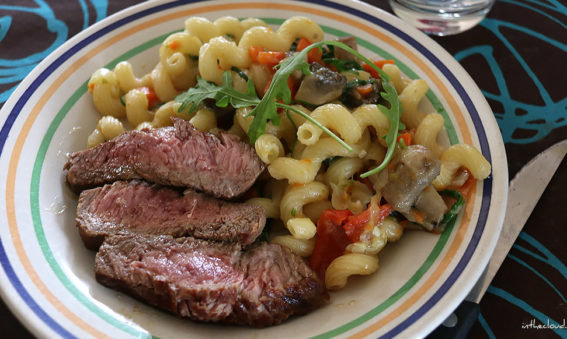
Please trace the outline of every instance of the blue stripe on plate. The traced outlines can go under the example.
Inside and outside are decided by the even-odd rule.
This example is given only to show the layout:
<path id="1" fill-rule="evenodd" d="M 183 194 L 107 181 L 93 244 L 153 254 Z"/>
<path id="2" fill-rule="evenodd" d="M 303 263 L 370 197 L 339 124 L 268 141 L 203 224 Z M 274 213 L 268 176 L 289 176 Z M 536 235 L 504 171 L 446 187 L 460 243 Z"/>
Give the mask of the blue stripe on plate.
<path id="1" fill-rule="evenodd" d="M 75 338 L 74 336 L 51 318 L 35 301 L 22 284 L 15 272 L 6 254 L 3 244 L 0 241 L 0 261 L 7 276 L 10 281 L 23 300 L 45 324 L 62 337 L 67 338 Z"/>
<path id="2" fill-rule="evenodd" d="M 0 131 L 0 157 L 3 151 L 4 146 L 14 122 L 29 99 L 46 79 L 64 62 L 92 42 L 126 24 L 143 17 L 188 3 L 197 3 L 205 0 L 197 0 L 195 1 L 177 1 L 152 7 L 124 18 L 95 32 L 91 35 L 80 41 L 65 52 L 46 68 L 25 90 L 12 109 Z M 409 35 L 382 20 L 362 11 L 341 4 L 317 0 L 312 1 L 298 0 L 298 2 L 315 3 L 322 6 L 332 8 L 355 15 L 383 28 L 398 36 L 425 56 L 449 81 L 461 98 L 470 114 L 478 134 L 482 153 L 491 163 L 490 149 L 482 123 L 471 99 L 456 78 L 442 62 L 430 51 Z M 475 251 L 483 232 L 487 218 L 491 200 L 490 193 L 492 189 L 492 179 L 490 178 L 484 181 L 483 192 L 484 192 L 479 219 L 472 238 L 463 256 L 453 272 L 441 287 L 425 304 L 396 327 L 383 336 L 392 338 L 403 331 L 421 317 L 441 299 L 462 273 Z M 58 333 L 67 336 L 72 336 L 42 310 L 31 297 L 13 270 L 0 239 L 0 261 L 12 284 L 24 301 L 44 323 Z"/>

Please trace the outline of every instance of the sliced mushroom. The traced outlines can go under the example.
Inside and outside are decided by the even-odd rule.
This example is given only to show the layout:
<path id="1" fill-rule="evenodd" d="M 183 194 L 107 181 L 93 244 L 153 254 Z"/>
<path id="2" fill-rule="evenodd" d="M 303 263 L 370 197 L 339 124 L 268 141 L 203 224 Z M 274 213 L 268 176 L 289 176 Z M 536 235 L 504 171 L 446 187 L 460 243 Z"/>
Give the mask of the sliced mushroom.
<path id="1" fill-rule="evenodd" d="M 433 230 L 442 221 L 445 214 L 448 210 L 448 208 L 440 194 L 436 190 L 433 186 L 427 186 L 421 193 L 418 197 L 415 203 L 415 208 L 425 216 L 425 219 L 420 223 L 428 230 Z"/>
<path id="2" fill-rule="evenodd" d="M 412 145 L 405 148 L 400 148 L 389 166 L 388 178 L 389 180 L 382 190 L 384 198 L 392 205 L 393 209 L 404 214 L 409 214 L 412 208 L 426 187 L 430 186 L 433 181 L 439 174 L 441 165 L 440 160 L 436 158 L 432 151 L 425 147 L 420 145 Z"/>
<path id="3" fill-rule="evenodd" d="M 346 77 L 339 73 L 333 71 L 315 62 L 310 65 L 311 74 L 305 76 L 295 96 L 296 100 L 305 102 L 314 105 L 321 105 L 332 101 L 340 97 L 346 84 Z"/>
<path id="4" fill-rule="evenodd" d="M 334 56 L 339 59 L 344 60 L 353 60 L 358 61 L 356 57 L 352 54 L 341 48 L 337 47 L 336 47 L 334 52 Z M 357 45 L 356 38 L 353 36 L 349 36 L 345 37 L 339 38 L 336 40 L 345 44 L 355 50 L 359 50 L 357 49 Z"/>

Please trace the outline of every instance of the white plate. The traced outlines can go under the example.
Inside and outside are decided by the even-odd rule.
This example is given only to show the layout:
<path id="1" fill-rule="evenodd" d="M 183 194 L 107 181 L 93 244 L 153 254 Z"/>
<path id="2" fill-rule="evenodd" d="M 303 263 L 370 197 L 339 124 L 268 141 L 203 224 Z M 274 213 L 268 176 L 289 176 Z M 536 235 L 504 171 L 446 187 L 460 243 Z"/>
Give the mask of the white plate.
<path id="1" fill-rule="evenodd" d="M 80 33 L 50 55 L 24 80 L 4 106 L 0 117 L 0 175 L 6 187 L 1 196 L 0 221 L 0 281 L 4 300 L 29 329 L 38 336 L 89 337 L 168 337 L 193 336 L 198 337 L 225 336 L 249 338 L 351 336 L 355 338 L 402 335 L 406 337 L 424 336 L 442 322 L 467 294 L 481 274 L 495 245 L 502 223 L 507 194 L 507 165 L 501 136 L 490 108 L 478 88 L 457 62 L 431 39 L 392 16 L 368 5 L 352 1 L 235 1 L 145 3 L 114 15 Z M 86 138 L 98 119 L 86 87 L 90 73 L 103 66 L 112 67 L 117 61 L 128 59 L 134 64 L 137 74 L 147 73 L 158 60 L 157 51 L 160 42 L 171 32 L 182 30 L 185 18 L 196 15 L 214 19 L 227 15 L 243 18 L 253 16 L 264 18 L 270 24 L 277 25 L 290 16 L 301 15 L 310 17 L 322 26 L 329 38 L 351 34 L 361 39 L 363 54 L 394 59 L 407 76 L 427 80 L 431 89 L 427 97 L 439 111 L 445 115 L 452 142 L 464 142 L 476 146 L 493 165 L 493 175 L 477 185 L 474 196 L 455 225 L 440 236 L 424 232 L 407 232 L 399 242 L 388 246 L 380 255 L 380 270 L 372 276 L 353 278 L 344 290 L 332 294 L 331 303 L 307 316 L 290 319 L 279 326 L 261 329 L 195 323 L 164 313 L 96 283 L 93 272 L 94 253 L 83 247 L 74 224 L 76 197 L 70 193 L 65 183 L 62 170 L 67 153 L 84 148 Z"/>

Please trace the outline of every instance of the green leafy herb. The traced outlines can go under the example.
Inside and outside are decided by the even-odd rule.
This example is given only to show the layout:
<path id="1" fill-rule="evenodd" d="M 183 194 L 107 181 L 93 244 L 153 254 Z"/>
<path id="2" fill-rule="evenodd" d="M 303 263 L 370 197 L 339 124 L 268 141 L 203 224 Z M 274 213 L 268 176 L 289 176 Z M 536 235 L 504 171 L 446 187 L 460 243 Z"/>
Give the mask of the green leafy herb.
<path id="1" fill-rule="evenodd" d="M 359 73 L 356 71 L 362 70 L 362 67 L 354 60 L 344 60 L 333 57 L 331 58 L 323 58 L 322 61 L 329 65 L 333 65 L 336 68 L 338 72 L 353 71 L 356 73 Z"/>
<path id="2" fill-rule="evenodd" d="M 286 110 L 286 116 L 290 122 L 294 130 L 297 131 L 297 129 L 298 129 L 296 124 L 289 113 L 289 110 Z M 297 133 L 294 133 L 294 139 L 293 144 L 292 144 L 290 149 L 291 153 L 293 153 L 298 140 Z"/>
<path id="3" fill-rule="evenodd" d="M 363 86 L 369 84 L 373 84 L 377 81 L 375 79 L 363 80 L 359 79 L 355 79 L 351 81 L 348 81 L 345 86 L 344 91 L 347 91 L 351 89 L 359 86 Z"/>
<path id="4" fill-rule="evenodd" d="M 236 108 L 253 106 L 258 104 L 259 100 L 256 94 L 254 84 L 250 78 L 247 82 L 247 93 L 243 93 L 235 90 L 232 86 L 232 73 L 229 71 L 225 71 L 222 77 L 223 80 L 220 86 L 206 81 L 199 77 L 197 81 L 197 85 L 186 92 L 177 96 L 175 100 L 182 103 L 178 110 L 180 112 L 187 110 L 187 114 L 192 114 L 197 110 L 200 103 L 206 99 L 215 99 L 217 107 L 225 107 L 229 104 Z"/>
<path id="5" fill-rule="evenodd" d="M 290 213 L 291 213 L 291 216 L 295 218 L 296 216 L 296 210 L 297 209 L 293 208 Z"/>
<path id="6" fill-rule="evenodd" d="M 120 101 L 123 106 L 126 106 L 124 98 L 124 95 L 121 95 L 120 97 Z"/>
<path id="7" fill-rule="evenodd" d="M 195 61 L 198 61 L 199 60 L 199 56 L 197 55 L 189 55 L 189 58 Z"/>
<path id="8" fill-rule="evenodd" d="M 443 196 L 447 196 L 453 198 L 457 200 L 453 205 L 450 210 L 446 213 L 439 225 L 440 228 L 443 229 L 457 218 L 458 214 L 465 203 L 465 201 L 462 195 L 459 191 L 446 189 L 438 193 Z"/>
<path id="9" fill-rule="evenodd" d="M 334 46 L 330 45 L 326 45 L 328 46 L 324 46 L 322 52 L 322 59 L 326 59 L 333 58 L 335 57 L 334 52 Z"/>

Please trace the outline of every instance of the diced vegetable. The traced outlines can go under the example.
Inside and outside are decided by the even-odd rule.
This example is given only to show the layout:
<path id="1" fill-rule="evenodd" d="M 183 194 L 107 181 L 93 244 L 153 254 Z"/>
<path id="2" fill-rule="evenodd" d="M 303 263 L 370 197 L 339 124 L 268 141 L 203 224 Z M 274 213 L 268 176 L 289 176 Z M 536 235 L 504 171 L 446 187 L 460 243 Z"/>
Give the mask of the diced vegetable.
<path id="1" fill-rule="evenodd" d="M 322 59 L 322 51 L 317 48 L 310 50 L 307 55 L 308 61 L 310 64 L 314 62 L 321 63 Z M 296 51 L 300 52 L 301 51 L 307 47 L 311 45 L 311 43 L 308 39 L 304 38 L 300 38 L 297 44 Z"/>
<path id="2" fill-rule="evenodd" d="M 400 133 L 397 139 L 397 142 L 403 141 L 404 145 L 407 146 L 411 145 L 412 143 L 412 134 L 409 132 L 402 132 L 404 133 Z"/>
<path id="3" fill-rule="evenodd" d="M 467 179 L 462 186 L 458 187 L 451 187 L 451 189 L 455 190 L 459 192 L 460 192 L 463 197 L 468 197 L 469 194 L 472 188 L 473 188 L 477 181 L 467 168 L 462 170 L 466 173 Z"/>
<path id="4" fill-rule="evenodd" d="M 256 46 L 251 46 L 248 51 L 250 57 L 254 63 L 258 63 L 258 54 L 262 51 L 264 51 L 264 48 Z"/>
<path id="5" fill-rule="evenodd" d="M 377 71 L 373 69 L 370 65 L 366 64 L 363 64 L 363 69 L 368 72 L 372 75 L 372 77 L 379 79 L 381 77 L 380 76 Z M 379 68 L 382 69 L 385 64 L 394 64 L 394 60 L 389 59 L 387 60 L 379 60 L 373 61 L 373 64 Z"/>
<path id="6" fill-rule="evenodd" d="M 366 210 L 358 215 L 349 217 L 343 227 L 347 235 L 352 243 L 359 241 L 361 235 L 366 231 L 370 231 L 376 225 L 392 212 L 392 208 L 388 203 L 380 206 L 371 202 Z M 374 219 L 373 217 L 374 212 Z"/>
<path id="7" fill-rule="evenodd" d="M 373 84 L 368 83 L 368 84 L 363 85 L 359 86 L 356 87 L 356 91 L 362 96 L 365 96 L 373 92 Z"/>
<path id="8" fill-rule="evenodd" d="M 145 86 L 138 89 L 140 90 L 145 94 L 148 101 L 148 108 L 150 109 L 155 106 L 159 103 L 159 99 L 153 88 L 147 87 Z"/>
<path id="9" fill-rule="evenodd" d="M 286 55 L 284 52 L 276 51 L 268 51 L 261 47 L 255 46 L 251 46 L 248 51 L 251 58 L 254 63 L 264 64 L 270 67 L 273 67 L 286 57 Z"/>
<path id="10" fill-rule="evenodd" d="M 180 46 L 180 42 L 178 40 L 174 40 L 169 43 L 168 47 L 173 50 L 177 50 Z"/>
<path id="11" fill-rule="evenodd" d="M 257 59 L 258 63 L 268 65 L 266 66 L 272 67 L 280 63 L 280 61 L 284 59 L 287 55 L 283 52 L 273 51 L 260 51 L 257 56 Z"/>
<path id="12" fill-rule="evenodd" d="M 317 224 L 317 238 L 313 252 L 310 261 L 310 267 L 323 279 L 327 268 L 333 260 L 343 254 L 346 247 L 350 242 L 342 226 L 343 222 L 353 214 L 347 210 L 327 210 L 322 212 Z"/>

